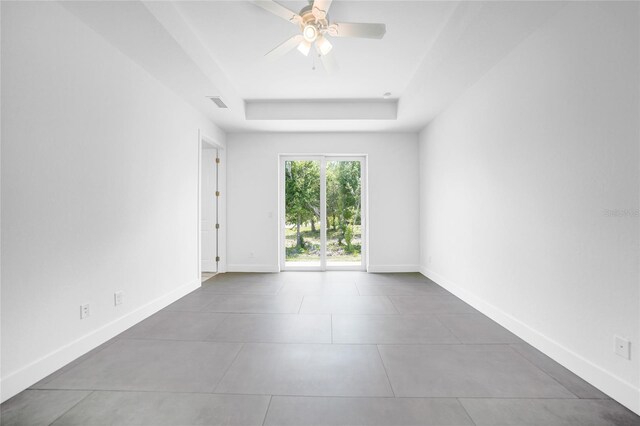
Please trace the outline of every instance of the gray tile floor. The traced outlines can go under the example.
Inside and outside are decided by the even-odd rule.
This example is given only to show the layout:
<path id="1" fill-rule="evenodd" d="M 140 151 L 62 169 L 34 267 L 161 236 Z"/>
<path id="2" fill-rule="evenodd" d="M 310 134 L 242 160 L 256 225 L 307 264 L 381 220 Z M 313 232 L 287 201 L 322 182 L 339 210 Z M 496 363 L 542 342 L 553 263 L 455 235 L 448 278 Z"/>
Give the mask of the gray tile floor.
<path id="1" fill-rule="evenodd" d="M 370 274 L 355 272 L 300 273 L 291 272 L 278 274 L 222 274 L 209 279 L 197 290 L 39 382 L 1 406 L 1 425 L 455 425 L 640 425 L 639 417 L 420 274 Z"/>

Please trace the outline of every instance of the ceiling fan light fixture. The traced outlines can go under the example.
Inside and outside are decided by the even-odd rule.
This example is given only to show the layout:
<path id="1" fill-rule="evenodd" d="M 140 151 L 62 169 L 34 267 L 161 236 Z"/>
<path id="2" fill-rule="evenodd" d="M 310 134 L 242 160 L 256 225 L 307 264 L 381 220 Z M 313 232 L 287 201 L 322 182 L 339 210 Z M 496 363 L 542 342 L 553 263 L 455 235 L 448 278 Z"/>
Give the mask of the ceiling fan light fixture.
<path id="1" fill-rule="evenodd" d="M 310 43 L 315 41 L 318 35 L 318 32 L 316 27 L 312 25 L 306 25 L 303 30 L 303 35 L 304 39 Z"/>
<path id="2" fill-rule="evenodd" d="M 315 49 L 325 70 L 330 73 L 338 69 L 332 50 L 332 45 L 325 37 L 361 38 L 378 39 L 383 38 L 386 32 L 386 25 L 382 23 L 334 22 L 328 17 L 328 12 L 333 0 L 308 0 L 308 4 L 297 13 L 274 0 L 251 0 L 250 2 L 296 26 L 298 33 L 281 43 L 265 55 L 266 59 L 272 61 L 282 57 L 289 52 L 297 48 L 303 55 L 308 56 L 311 48 Z"/>
<path id="3" fill-rule="evenodd" d="M 331 50 L 333 46 L 332 45 L 325 37 L 319 37 L 317 41 L 317 45 L 319 50 L 322 55 L 324 55 L 328 54 Z"/>
<path id="4" fill-rule="evenodd" d="M 297 48 L 303 55 L 308 56 L 311 47 L 311 43 L 306 40 L 302 40 L 298 46 Z"/>

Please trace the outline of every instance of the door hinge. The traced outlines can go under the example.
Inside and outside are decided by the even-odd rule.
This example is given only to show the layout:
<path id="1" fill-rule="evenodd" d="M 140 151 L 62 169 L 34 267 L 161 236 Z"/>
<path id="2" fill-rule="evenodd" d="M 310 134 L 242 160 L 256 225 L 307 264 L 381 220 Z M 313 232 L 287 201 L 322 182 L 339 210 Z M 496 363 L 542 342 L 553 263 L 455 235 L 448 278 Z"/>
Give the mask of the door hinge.
<path id="1" fill-rule="evenodd" d="M 220 163 L 220 158 L 216 157 L 215 161 L 217 165 L 218 164 Z"/>
<path id="2" fill-rule="evenodd" d="M 220 261 L 220 257 L 218 256 L 217 255 L 215 259 L 217 263 L 218 262 Z"/>
<path id="3" fill-rule="evenodd" d="M 220 224 L 216 224 L 215 227 L 215 229 L 219 229 L 220 228 Z"/>
<path id="4" fill-rule="evenodd" d="M 220 191 L 216 191 L 215 194 L 216 197 L 219 197 L 220 195 Z"/>

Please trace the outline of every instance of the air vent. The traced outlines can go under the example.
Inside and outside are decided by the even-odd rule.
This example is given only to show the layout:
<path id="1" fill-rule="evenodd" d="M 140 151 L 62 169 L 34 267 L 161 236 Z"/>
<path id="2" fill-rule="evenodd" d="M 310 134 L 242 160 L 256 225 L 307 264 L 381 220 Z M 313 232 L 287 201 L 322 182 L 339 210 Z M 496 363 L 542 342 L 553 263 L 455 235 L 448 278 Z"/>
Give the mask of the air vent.
<path id="1" fill-rule="evenodd" d="M 228 106 L 222 101 L 221 97 L 217 96 L 208 96 L 209 99 L 216 105 L 220 108 L 228 108 Z"/>

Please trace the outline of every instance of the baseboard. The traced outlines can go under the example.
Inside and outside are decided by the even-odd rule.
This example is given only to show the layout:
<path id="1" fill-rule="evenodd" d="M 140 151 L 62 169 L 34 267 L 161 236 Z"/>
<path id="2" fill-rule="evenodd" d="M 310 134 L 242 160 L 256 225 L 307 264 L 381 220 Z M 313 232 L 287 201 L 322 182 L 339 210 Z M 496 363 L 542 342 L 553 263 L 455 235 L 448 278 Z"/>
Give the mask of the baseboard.
<path id="1" fill-rule="evenodd" d="M 194 290 L 200 287 L 202 283 L 198 280 L 182 286 L 116 319 L 48 354 L 12 373 L 0 380 L 1 402 L 3 402 L 46 377 L 72 361 L 112 338 Z"/>
<path id="2" fill-rule="evenodd" d="M 424 267 L 420 267 L 421 273 L 521 338 L 551 358 L 634 412 L 640 415 L 640 389 L 621 378 L 614 375 L 531 327 L 497 307 L 485 301 L 476 295 L 469 292 L 441 275 Z"/>
<path id="3" fill-rule="evenodd" d="M 261 264 L 228 264 L 226 272 L 280 272 L 278 265 Z M 395 272 L 399 273 L 404 272 L 420 272 L 420 268 L 418 265 L 408 264 L 403 264 L 397 265 L 370 265 L 367 269 L 368 272 L 381 273 L 388 273 Z"/>
<path id="4" fill-rule="evenodd" d="M 264 264 L 228 264 L 225 272 L 279 272 L 279 269 L 278 265 Z"/>
<path id="5" fill-rule="evenodd" d="M 367 269 L 368 272 L 377 273 L 391 273 L 416 272 L 420 272 L 420 268 L 418 265 L 406 264 L 396 264 L 394 265 L 369 265 Z"/>
<path id="6" fill-rule="evenodd" d="M 276 265 L 262 264 L 227 264 L 227 272 L 279 272 L 280 268 Z M 420 268 L 418 265 L 406 264 L 402 264 L 398 265 L 370 265 L 367 269 L 368 272 L 380 273 L 403 272 L 420 272 Z"/>

